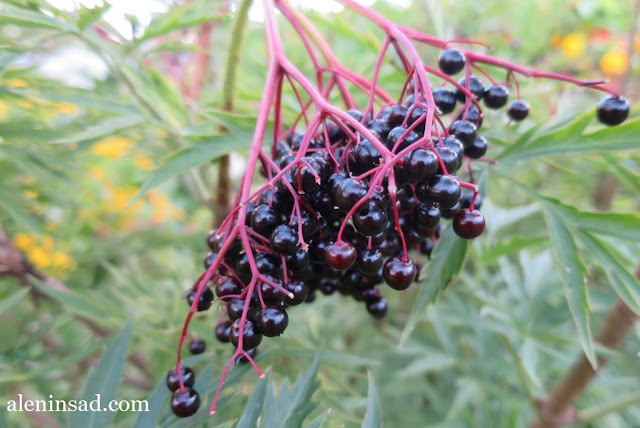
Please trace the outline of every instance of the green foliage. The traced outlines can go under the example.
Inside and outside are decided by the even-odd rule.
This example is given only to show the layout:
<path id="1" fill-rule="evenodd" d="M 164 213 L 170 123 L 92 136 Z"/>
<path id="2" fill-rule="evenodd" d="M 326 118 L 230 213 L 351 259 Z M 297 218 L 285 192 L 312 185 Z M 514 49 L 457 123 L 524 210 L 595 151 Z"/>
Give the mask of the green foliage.
<path id="1" fill-rule="evenodd" d="M 262 23 L 250 21 L 237 70 L 236 113 L 222 113 L 223 80 L 233 16 L 223 1 L 198 0 L 170 6 L 130 41 L 105 21 L 108 5 L 66 13 L 41 0 L 0 0 L 0 225 L 35 267 L 67 284 L 67 292 L 30 277 L 27 283 L 1 276 L 0 395 L 5 402 L 22 392 L 36 399 L 91 399 L 100 391 L 103 399 L 148 399 L 150 412 L 47 414 L 58 423 L 70 426 L 353 427 L 525 427 L 536 412 L 535 399 L 544 396 L 583 351 L 593 364 L 602 350 L 593 338 L 608 308 L 618 297 L 640 316 L 640 284 L 632 272 L 640 253 L 640 156 L 637 152 L 640 123 L 637 114 L 620 127 L 604 128 L 595 122 L 593 108 L 600 95 L 561 84 L 520 81 L 522 95 L 532 103 L 532 116 L 521 124 L 504 126 L 502 113 L 486 112 L 484 126 L 502 125 L 486 134 L 496 165 L 473 164 L 485 196 L 486 234 L 471 242 L 459 240 L 447 229 L 422 273 L 423 280 L 402 294 L 383 290 L 390 303 L 386 320 L 372 321 L 362 306 L 348 299 L 319 297 L 315 305 L 292 308 L 287 334 L 262 344 L 257 361 L 268 375 L 259 380 L 249 365 L 233 366 L 222 391 L 217 413 L 209 416 L 208 407 L 231 350 L 216 343 L 212 331 L 220 309 L 206 317 L 197 315 L 190 333 L 207 340 L 207 353 L 186 359 L 196 372 L 203 405 L 194 417 L 182 421 L 170 414 L 164 376 L 175 363 L 176 346 L 187 307 L 182 296 L 200 272 L 211 215 L 205 203 L 216 191 L 217 159 L 233 151 L 241 165 L 254 133 L 257 102 L 262 95 L 266 64 Z M 545 68 L 579 68 L 587 78 L 600 78 L 601 71 L 586 69 L 617 42 L 595 43 L 576 62 L 551 45 L 553 37 L 574 33 L 587 35 L 596 28 L 627 28 L 631 2 L 577 1 L 565 7 L 551 1 L 521 2 L 417 1 L 408 10 L 381 0 L 373 6 L 390 19 L 449 39 L 466 38 L 490 42 L 496 55 Z M 629 344 L 608 353 L 609 363 L 575 404 L 587 427 L 640 427 L 637 348 Z M 308 14 L 326 37 L 345 66 L 369 77 L 381 44 L 380 32 L 349 10 L 336 15 Z M 44 75 L 41 66 L 46 54 L 57 55 L 70 48 L 82 50 L 108 69 L 105 79 L 94 77 L 81 88 Z M 196 100 L 180 84 L 191 82 L 199 25 L 214 23 L 210 69 Z M 288 57 L 306 73 L 312 69 L 291 27 L 281 26 Z M 379 78 L 391 95 L 399 92 L 398 59 L 389 54 Z M 173 76 L 163 54 L 189 55 L 185 76 Z M 31 425 L 28 414 L 0 412 L 0 427 Z M 290 123 L 298 107 L 294 92 L 284 91 L 285 123 Z M 126 359 L 135 351 L 147 357 L 141 369 Z M 119 333 L 105 352 L 102 330 Z M 426 61 L 435 61 L 436 49 L 421 49 Z M 95 26 L 111 33 L 112 39 L 101 37 Z M 616 183 L 613 191 L 602 186 L 610 179 Z M 603 192 L 610 205 L 599 205 Z"/>

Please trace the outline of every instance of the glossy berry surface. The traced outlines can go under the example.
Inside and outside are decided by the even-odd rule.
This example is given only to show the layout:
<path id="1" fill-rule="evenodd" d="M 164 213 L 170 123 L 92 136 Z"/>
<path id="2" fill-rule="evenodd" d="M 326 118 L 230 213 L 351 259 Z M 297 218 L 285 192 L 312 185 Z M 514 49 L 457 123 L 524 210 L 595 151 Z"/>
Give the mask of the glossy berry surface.
<path id="1" fill-rule="evenodd" d="M 464 67 L 466 58 L 464 54 L 457 49 L 450 48 L 442 51 L 439 55 L 438 62 L 439 67 L 442 72 L 448 75 L 453 75 L 459 73 Z"/>
<path id="2" fill-rule="evenodd" d="M 485 219 L 481 212 L 475 209 L 473 210 L 466 208 L 458 211 L 453 220 L 452 224 L 454 232 L 460 237 L 466 239 L 472 239 L 481 235 L 485 227 Z"/>
<path id="3" fill-rule="evenodd" d="M 191 354 L 195 355 L 203 353 L 206 349 L 206 344 L 204 340 L 200 338 L 194 338 L 190 341 L 189 346 L 189 350 Z"/>
<path id="4" fill-rule="evenodd" d="M 507 102 L 509 93 L 508 88 L 504 85 L 491 85 L 485 89 L 483 98 L 486 106 L 491 109 L 498 109 L 504 106 Z"/>
<path id="5" fill-rule="evenodd" d="M 484 156 L 486 153 L 488 146 L 486 139 L 482 136 L 478 135 L 472 144 L 464 148 L 464 155 L 472 159 L 478 159 Z"/>
<path id="6" fill-rule="evenodd" d="M 270 238 L 270 248 L 277 253 L 284 255 L 294 255 L 298 249 L 298 233 L 293 227 L 286 225 L 278 225 L 273 231 Z"/>
<path id="7" fill-rule="evenodd" d="M 371 299 L 366 302 L 366 308 L 368 313 L 377 319 L 382 319 L 386 315 L 388 307 L 387 301 L 384 297 L 380 297 L 376 299 Z"/>
<path id="8" fill-rule="evenodd" d="M 349 242 L 342 241 L 340 242 L 336 242 L 328 246 L 326 250 L 326 261 L 329 266 L 339 271 L 343 271 L 346 270 L 352 266 L 356 260 L 357 254 L 355 247 Z"/>
<path id="9" fill-rule="evenodd" d="M 461 188 L 457 180 L 453 177 L 449 175 L 437 175 L 421 185 L 417 189 L 417 195 L 421 202 L 426 204 L 431 203 L 438 203 L 441 208 L 452 208 L 458 201 L 461 194 Z"/>
<path id="10" fill-rule="evenodd" d="M 231 322 L 227 320 L 222 320 L 216 325 L 215 330 L 215 335 L 218 340 L 222 343 L 226 343 L 230 341 L 229 337 L 231 326 Z"/>
<path id="11" fill-rule="evenodd" d="M 183 391 L 179 389 L 174 392 L 171 398 L 170 406 L 174 414 L 179 417 L 188 417 L 196 413 L 200 406 L 200 397 L 196 390 L 190 387 L 185 387 Z"/>
<path id="12" fill-rule="evenodd" d="M 396 256 L 387 260 L 383 269 L 383 273 L 384 281 L 392 288 L 396 290 L 405 290 L 412 284 L 417 274 L 417 269 L 415 263 L 410 259 L 403 260 L 402 256 Z"/>
<path id="13" fill-rule="evenodd" d="M 464 120 L 457 120 L 450 126 L 449 132 L 466 147 L 467 146 L 472 144 L 476 137 L 476 126 L 472 123 L 468 121 Z"/>
<path id="14" fill-rule="evenodd" d="M 186 366 L 181 366 L 183 383 L 185 387 L 192 387 L 195 383 L 196 377 L 194 371 L 190 367 Z M 179 381 L 179 377 L 174 367 L 167 373 L 166 378 L 166 385 L 170 391 L 176 391 L 180 386 Z"/>
<path id="15" fill-rule="evenodd" d="M 602 99 L 597 106 L 597 117 L 600 122 L 608 126 L 613 126 L 618 125 L 625 121 L 629 115 L 630 109 L 628 101 L 622 97 L 610 96 Z"/>
<path id="16" fill-rule="evenodd" d="M 469 81 L 469 86 L 467 89 L 466 82 L 466 77 L 461 78 L 458 82 L 458 84 L 466 89 L 478 100 L 482 98 L 484 94 L 484 84 L 480 78 L 471 74 Z M 466 100 L 466 96 L 465 92 L 458 88 L 456 93 L 458 101 L 463 102 Z"/>
<path id="17" fill-rule="evenodd" d="M 280 306 L 270 306 L 262 310 L 258 315 L 256 320 L 259 331 L 266 337 L 275 337 L 281 335 L 287 328 L 289 321 L 288 315 L 285 309 Z"/>
<path id="18" fill-rule="evenodd" d="M 214 297 L 213 291 L 209 288 L 205 287 L 198 300 L 197 311 L 204 311 L 210 308 L 213 301 Z M 197 294 L 197 290 L 189 290 L 187 297 L 187 302 L 190 307 L 193 303 Z"/>
<path id="19" fill-rule="evenodd" d="M 291 279 L 285 286 L 286 290 L 293 294 L 293 299 L 286 295 L 284 302 L 286 305 L 293 306 L 303 303 L 306 299 L 309 292 L 309 288 L 305 282 L 301 280 Z"/>
<path id="20" fill-rule="evenodd" d="M 257 347 L 261 343 L 263 336 L 258 329 L 254 320 L 246 319 L 242 336 L 243 340 L 243 349 L 248 350 Z M 241 319 L 237 319 L 232 324 L 229 337 L 232 344 L 237 347 L 239 344 Z"/>
<path id="21" fill-rule="evenodd" d="M 357 258 L 357 266 L 360 271 L 365 274 L 374 274 L 379 271 L 382 267 L 384 262 L 382 254 L 379 249 L 364 249 L 359 252 Z"/>
<path id="22" fill-rule="evenodd" d="M 507 111 L 509 118 L 515 121 L 519 121 L 523 120 L 528 116 L 530 108 L 528 102 L 521 100 L 515 100 L 510 102 L 508 106 Z"/>
<path id="23" fill-rule="evenodd" d="M 457 100 L 455 92 L 447 88 L 442 87 L 434 90 L 433 93 L 434 101 L 437 107 L 438 107 L 442 114 L 448 114 L 452 112 L 455 108 Z"/>

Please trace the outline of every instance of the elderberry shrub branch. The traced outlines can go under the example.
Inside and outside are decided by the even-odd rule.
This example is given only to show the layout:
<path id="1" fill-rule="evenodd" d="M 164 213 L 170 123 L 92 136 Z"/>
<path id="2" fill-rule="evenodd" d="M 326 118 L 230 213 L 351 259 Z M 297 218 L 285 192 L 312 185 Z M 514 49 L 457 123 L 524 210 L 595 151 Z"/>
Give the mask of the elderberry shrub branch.
<path id="1" fill-rule="evenodd" d="M 233 209 L 217 230 L 210 231 L 207 241 L 210 251 L 205 260 L 205 269 L 186 295 L 189 307 L 178 346 L 176 366 L 167 374 L 167 385 L 172 392 L 171 408 L 177 416 L 188 417 L 200 407 L 193 369 L 182 364 L 182 351 L 194 313 L 208 310 L 216 299 L 224 310 L 214 329 L 217 340 L 236 347 L 222 374 L 209 410 L 215 414 L 217 400 L 229 371 L 236 362 L 249 362 L 260 377 L 265 375 L 253 359 L 263 338 L 282 335 L 289 323 L 287 308 L 315 300 L 316 291 L 329 295 L 336 292 L 364 302 L 367 310 L 374 318 L 384 318 L 388 306 L 380 288 L 383 283 L 396 290 L 409 289 L 441 234 L 441 219 L 452 219 L 452 229 L 460 238 L 471 239 L 481 236 L 486 222 L 480 210 L 482 202 L 471 168 L 471 160 L 486 160 L 487 140 L 477 133 L 483 123 L 482 100 L 488 109 L 499 109 L 507 105 L 511 80 L 516 87 L 516 98 L 506 107 L 511 121 L 525 120 L 530 107 L 520 96 L 516 74 L 565 81 L 609 93 L 597 106 L 597 118 L 606 125 L 616 125 L 628 118 L 629 102 L 599 82 L 584 81 L 568 76 L 534 70 L 496 58 L 463 49 L 451 48 L 450 43 L 396 24 L 352 0 L 341 2 L 381 28 L 385 35 L 370 80 L 342 66 L 325 41 L 308 19 L 285 0 L 265 0 L 265 28 L 269 67 L 249 156 L 247 174 L 242 178 Z M 285 55 L 274 9 L 279 9 L 302 41 L 315 72 L 315 83 L 297 68 Z M 392 47 L 406 72 L 402 92 L 395 98 L 378 85 L 379 72 Z M 292 90 L 301 110 L 290 126 L 283 124 L 282 97 L 286 86 Z M 413 43 L 423 43 L 441 49 L 436 68 L 424 63 Z M 501 83 L 481 67 L 484 63 L 506 70 L 505 82 Z M 366 94 L 369 100 L 359 110 L 349 85 Z M 265 150 L 263 143 L 270 116 L 275 126 L 271 145 Z M 203 353 L 206 345 L 199 339 L 192 339 L 189 348 L 192 353 Z M 267 182 L 252 192 L 255 170 L 259 169 Z M 341 108 L 328 100 L 336 89 L 345 107 Z M 429 75 L 442 79 L 444 85 L 435 88 Z M 471 71 L 476 70 L 492 82 L 488 86 Z M 457 82 L 452 76 L 463 72 L 464 76 Z M 326 63 L 322 63 L 315 50 L 319 49 Z M 304 122 L 304 132 L 296 130 Z M 466 173 L 468 181 L 460 179 Z"/>

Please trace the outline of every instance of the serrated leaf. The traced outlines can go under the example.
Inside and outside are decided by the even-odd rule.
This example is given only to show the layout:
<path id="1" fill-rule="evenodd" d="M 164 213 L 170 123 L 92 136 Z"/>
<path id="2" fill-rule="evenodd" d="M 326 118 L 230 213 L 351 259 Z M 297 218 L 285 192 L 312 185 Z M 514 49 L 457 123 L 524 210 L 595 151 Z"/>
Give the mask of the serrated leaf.
<path id="1" fill-rule="evenodd" d="M 116 399 L 116 395 L 119 384 L 120 385 L 126 359 L 126 353 L 133 327 L 133 323 L 129 323 L 122 330 L 114 340 L 110 346 L 104 353 L 97 367 L 90 373 L 80 398 L 89 402 L 96 399 L 98 393 L 100 398 L 100 404 L 104 406 L 112 400 Z M 102 427 L 112 423 L 117 413 L 108 411 L 94 411 L 90 412 L 77 412 L 71 413 L 68 422 L 70 427 L 97 428 Z"/>
<path id="2" fill-rule="evenodd" d="M 361 426 L 363 428 L 380 428 L 382 424 L 381 417 L 381 412 L 379 400 L 374 380 L 370 371 L 368 371 L 368 385 L 367 408 L 363 422 Z"/>
<path id="3" fill-rule="evenodd" d="M 30 288 L 20 288 L 14 293 L 4 299 L 0 303 L 0 314 L 11 308 L 17 304 L 30 292 Z"/>
<path id="4" fill-rule="evenodd" d="M 316 376 L 320 358 L 318 353 L 312 364 L 306 372 L 298 378 L 294 385 L 290 389 L 288 381 L 284 381 L 281 386 L 279 394 L 276 399 L 276 389 L 274 382 L 268 390 L 264 406 L 262 426 L 270 428 L 297 428 L 301 426 L 305 419 L 318 404 L 311 401 L 311 397 L 319 386 Z"/>
<path id="5" fill-rule="evenodd" d="M 0 26 L 11 24 L 24 27 L 31 27 L 69 32 L 77 31 L 77 29 L 74 25 L 35 11 L 17 7 L 6 4 L 0 4 Z"/>
<path id="6" fill-rule="evenodd" d="M 409 336 L 414 328 L 417 322 L 429 303 L 433 302 L 442 291 L 447 287 L 450 282 L 460 271 L 463 265 L 469 242 L 456 236 L 451 227 L 448 227 L 442 234 L 432 254 L 432 258 L 423 274 L 425 279 L 421 284 L 413 306 L 401 336 L 400 343 L 403 344 Z"/>
<path id="7" fill-rule="evenodd" d="M 553 251 L 565 290 L 565 295 L 577 330 L 578 338 L 586 356 L 594 368 L 598 365 L 594 348 L 594 343 L 590 326 L 590 307 L 586 284 L 584 280 L 586 269 L 580 259 L 576 245 L 571 232 L 556 213 L 547 208 L 545 212 L 545 217 L 549 231 Z"/>
<path id="8" fill-rule="evenodd" d="M 258 419 L 260 417 L 265 399 L 269 379 L 268 375 L 259 380 L 254 389 L 247 402 L 243 413 L 236 428 L 256 428 Z"/>
<path id="9" fill-rule="evenodd" d="M 244 149 L 250 146 L 252 134 L 243 132 L 242 134 L 234 134 L 230 133 L 212 136 L 209 138 L 209 142 L 196 144 L 190 147 L 175 152 L 166 158 L 160 166 L 152 172 L 150 176 L 143 184 L 140 189 L 128 203 L 130 205 L 137 201 L 151 189 L 171 178 L 175 177 L 203 164 L 217 159 L 233 151 Z"/>
<path id="10" fill-rule="evenodd" d="M 614 249 L 595 237 L 588 233 L 581 233 L 579 236 L 580 241 L 592 256 L 594 260 L 605 272 L 612 287 L 621 299 L 640 317 L 640 283 L 636 277 L 625 269 L 620 263 L 621 256 L 614 253 Z"/>
<path id="11" fill-rule="evenodd" d="M 67 144 L 87 142 L 99 139 L 114 134 L 118 132 L 141 124 L 145 122 L 145 118 L 142 116 L 131 115 L 125 116 L 111 118 L 92 126 L 74 135 L 52 141 L 55 144 Z"/>

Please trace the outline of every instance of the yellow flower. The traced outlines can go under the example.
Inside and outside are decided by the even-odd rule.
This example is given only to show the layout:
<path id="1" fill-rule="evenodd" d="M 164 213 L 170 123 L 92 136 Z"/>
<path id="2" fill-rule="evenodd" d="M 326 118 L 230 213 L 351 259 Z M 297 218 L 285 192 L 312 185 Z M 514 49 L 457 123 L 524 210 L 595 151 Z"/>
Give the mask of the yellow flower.
<path id="1" fill-rule="evenodd" d="M 47 235 L 43 235 L 42 237 L 43 247 L 48 251 L 53 250 L 54 246 L 54 242 L 51 236 Z"/>
<path id="2" fill-rule="evenodd" d="M 133 143 L 131 140 L 121 136 L 112 136 L 93 145 L 92 150 L 94 154 L 112 159 L 119 158 L 126 154 L 129 148 Z"/>
<path id="3" fill-rule="evenodd" d="M 0 101 L 0 118 L 4 118 L 5 114 L 6 114 L 7 106 L 5 102 Z"/>
<path id="4" fill-rule="evenodd" d="M 561 46 L 562 40 L 562 36 L 558 34 L 554 34 L 551 38 L 551 46 L 555 48 L 557 48 Z"/>
<path id="5" fill-rule="evenodd" d="M 9 86 L 10 86 L 18 88 L 26 87 L 28 86 L 27 82 L 21 79 L 11 79 L 7 82 Z"/>
<path id="6" fill-rule="evenodd" d="M 562 40 L 561 45 L 563 51 L 566 56 L 570 58 L 576 58 L 581 55 L 585 48 L 586 44 L 586 39 L 583 34 L 574 32 L 566 35 Z"/>
<path id="7" fill-rule="evenodd" d="M 25 193 L 26 196 L 33 199 L 37 198 L 39 194 L 37 191 L 33 190 L 26 190 Z"/>
<path id="8" fill-rule="evenodd" d="M 104 170 L 101 166 L 93 165 L 88 169 L 88 174 L 93 178 L 97 179 L 98 180 L 102 180 L 105 176 L 105 172 Z"/>
<path id="9" fill-rule="evenodd" d="M 76 114 L 78 110 L 77 106 L 74 104 L 66 102 L 60 102 L 55 105 L 55 106 L 60 113 L 65 114 Z"/>
<path id="10" fill-rule="evenodd" d="M 36 242 L 36 237 L 34 234 L 18 232 L 13 237 L 13 242 L 16 247 L 21 250 L 25 250 L 33 246 Z"/>
<path id="11" fill-rule="evenodd" d="M 66 269 L 70 269 L 73 264 L 71 257 L 67 254 L 59 251 L 52 254 L 51 261 L 53 266 L 57 268 Z"/>
<path id="12" fill-rule="evenodd" d="M 611 76 L 618 76 L 622 74 L 626 71 L 628 64 L 628 58 L 627 54 L 623 51 L 616 48 L 606 52 L 601 59 L 600 64 L 600 68 L 606 75 Z"/>
<path id="13" fill-rule="evenodd" d="M 32 247 L 27 253 L 28 258 L 36 267 L 41 268 L 48 266 L 51 262 L 51 258 L 46 250 L 40 247 Z"/>
<path id="14" fill-rule="evenodd" d="M 153 167 L 153 163 L 151 159 L 143 155 L 139 154 L 135 154 L 134 156 L 134 160 L 135 164 L 139 169 L 144 170 L 149 170 Z"/>

